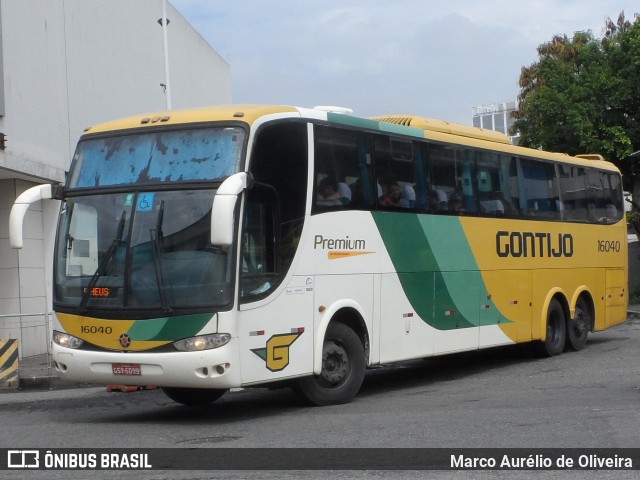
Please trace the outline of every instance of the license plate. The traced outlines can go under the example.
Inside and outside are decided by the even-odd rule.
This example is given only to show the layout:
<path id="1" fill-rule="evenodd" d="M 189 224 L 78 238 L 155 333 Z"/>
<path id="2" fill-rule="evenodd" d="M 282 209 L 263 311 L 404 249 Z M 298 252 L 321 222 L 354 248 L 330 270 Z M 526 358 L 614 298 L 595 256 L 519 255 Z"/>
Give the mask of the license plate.
<path id="1" fill-rule="evenodd" d="M 141 364 L 117 364 L 113 363 L 112 366 L 112 372 L 114 375 L 137 376 L 141 375 Z"/>

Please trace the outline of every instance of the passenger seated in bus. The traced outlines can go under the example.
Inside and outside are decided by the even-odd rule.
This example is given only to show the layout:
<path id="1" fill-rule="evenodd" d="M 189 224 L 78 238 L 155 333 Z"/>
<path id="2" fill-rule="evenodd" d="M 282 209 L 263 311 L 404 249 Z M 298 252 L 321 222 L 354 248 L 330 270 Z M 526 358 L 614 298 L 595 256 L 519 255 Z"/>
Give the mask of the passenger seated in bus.
<path id="1" fill-rule="evenodd" d="M 618 211 L 615 205 L 611 204 L 606 204 L 605 209 L 605 216 L 598 219 L 599 222 L 604 223 L 611 223 L 617 220 L 618 218 Z"/>
<path id="2" fill-rule="evenodd" d="M 386 192 L 380 201 L 380 206 L 391 207 L 400 207 L 401 195 L 401 188 L 399 182 L 393 182 L 386 188 Z"/>
<path id="3" fill-rule="evenodd" d="M 325 178 L 321 180 L 318 186 L 316 198 L 316 204 L 322 206 L 338 206 L 343 205 L 340 195 L 335 184 L 329 177 L 325 177 Z"/>
<path id="4" fill-rule="evenodd" d="M 480 201 L 481 212 L 485 214 L 500 216 L 503 216 L 505 212 L 504 205 L 499 198 L 499 194 L 496 192 L 492 192 L 490 198 L 490 199 Z"/>
<path id="5" fill-rule="evenodd" d="M 348 185 L 348 187 L 351 193 L 351 199 L 350 204 L 356 208 L 365 206 L 370 202 L 370 198 L 366 200 L 360 179 L 359 178 L 352 183 Z"/>
<path id="6" fill-rule="evenodd" d="M 566 215 L 564 203 L 558 198 L 560 197 L 555 197 L 555 199 L 553 199 L 553 204 L 555 208 L 555 218 L 563 221 L 566 219 Z"/>
<path id="7" fill-rule="evenodd" d="M 443 191 L 438 189 L 434 189 L 431 193 L 431 207 L 432 211 L 448 210 L 448 201 L 447 194 Z"/>
<path id="8" fill-rule="evenodd" d="M 416 194 L 414 188 L 408 183 L 403 183 L 401 186 L 401 197 L 399 203 L 402 208 L 408 208 L 413 209 L 415 208 Z"/>
<path id="9" fill-rule="evenodd" d="M 454 212 L 455 213 L 464 213 L 466 210 L 464 204 L 462 195 L 461 195 L 457 193 L 451 197 L 450 207 L 450 211 Z"/>
<path id="10" fill-rule="evenodd" d="M 613 204 L 607 204 L 605 208 L 606 208 L 606 215 L 609 220 L 617 220 L 618 218 L 618 212 L 617 207 Z"/>
<path id="11" fill-rule="evenodd" d="M 339 199 L 342 205 L 347 205 L 351 203 L 352 196 L 352 192 L 348 185 L 343 182 L 338 182 L 338 191 Z"/>

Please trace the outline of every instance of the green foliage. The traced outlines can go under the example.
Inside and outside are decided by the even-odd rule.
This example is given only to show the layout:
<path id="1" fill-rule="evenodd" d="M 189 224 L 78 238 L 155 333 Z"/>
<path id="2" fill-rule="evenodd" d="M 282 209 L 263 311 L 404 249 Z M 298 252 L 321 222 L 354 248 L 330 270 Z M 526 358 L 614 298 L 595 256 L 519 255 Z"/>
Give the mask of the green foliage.
<path id="1" fill-rule="evenodd" d="M 630 23 L 621 12 L 616 23 L 607 19 L 603 39 L 595 38 L 591 32 L 576 32 L 572 38 L 558 35 L 538 47 L 538 61 L 521 69 L 519 103 L 514 130 L 519 132 L 521 145 L 575 155 L 581 153 L 598 153 L 618 165 L 625 175 L 627 189 L 636 181 L 640 182 L 640 158 L 633 162 L 628 155 L 640 149 L 640 16 Z"/>

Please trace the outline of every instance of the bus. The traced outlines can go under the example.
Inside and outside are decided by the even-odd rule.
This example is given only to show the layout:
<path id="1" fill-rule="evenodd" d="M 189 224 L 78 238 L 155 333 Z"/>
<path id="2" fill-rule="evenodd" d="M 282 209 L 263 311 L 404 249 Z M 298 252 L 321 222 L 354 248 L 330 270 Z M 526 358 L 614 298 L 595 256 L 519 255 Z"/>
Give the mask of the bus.
<path id="1" fill-rule="evenodd" d="M 515 146 L 501 133 L 410 115 L 360 118 L 341 108 L 246 105 L 228 105 L 134 116 L 88 128 L 80 138 L 64 185 L 39 185 L 18 196 L 10 214 L 10 243 L 20 248 L 23 216 L 31 203 L 49 198 L 60 201 L 53 270 L 53 363 L 61 378 L 73 382 L 161 387 L 172 400 L 185 405 L 210 404 L 230 389 L 269 385 L 291 387 L 312 405 L 349 403 L 359 391 L 368 366 L 527 342 L 543 357 L 585 348 L 588 334 L 624 322 L 627 311 L 627 250 L 621 172 L 599 155 L 570 156 Z"/>

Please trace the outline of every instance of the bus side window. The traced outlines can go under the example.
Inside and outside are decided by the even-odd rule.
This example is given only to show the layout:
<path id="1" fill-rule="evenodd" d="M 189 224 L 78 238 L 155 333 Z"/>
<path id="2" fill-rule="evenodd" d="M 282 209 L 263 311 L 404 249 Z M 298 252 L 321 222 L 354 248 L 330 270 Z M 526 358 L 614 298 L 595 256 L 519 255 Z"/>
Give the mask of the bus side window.
<path id="1" fill-rule="evenodd" d="M 373 202 L 371 179 L 371 157 L 369 153 L 369 135 L 331 127 L 315 125 L 314 129 L 315 143 L 315 161 L 314 188 L 312 213 L 318 213 L 329 210 L 342 209 L 368 209 Z"/>
<path id="2" fill-rule="evenodd" d="M 585 168 L 566 164 L 559 164 L 558 166 L 560 187 L 562 195 L 563 208 L 562 213 L 563 219 L 567 221 L 587 221 L 587 202 L 585 186 L 586 186 L 586 172 Z"/>
<path id="3" fill-rule="evenodd" d="M 505 154 L 486 152 L 477 152 L 477 163 L 478 167 L 477 180 L 477 186 L 480 208 L 480 214 L 488 216 L 502 216 L 513 217 L 517 215 L 517 209 L 514 205 L 510 191 L 510 171 L 509 158 Z"/>
<path id="4" fill-rule="evenodd" d="M 607 173 L 606 175 L 608 180 L 609 190 L 607 194 L 608 209 L 607 215 L 609 221 L 617 221 L 621 220 L 624 214 L 622 183 L 621 178 L 618 174 L 612 173 Z"/>
<path id="5" fill-rule="evenodd" d="M 587 175 L 587 186 L 588 220 L 591 222 L 604 223 L 614 223 L 622 218 L 623 208 L 619 200 L 621 196 L 621 189 L 619 177 L 610 173 L 596 170 L 588 170 Z"/>
<path id="6" fill-rule="evenodd" d="M 431 144 L 429 148 L 430 184 L 430 192 L 431 212 L 460 215 L 478 213 L 477 189 L 475 179 L 477 170 L 475 156 L 475 150 L 446 145 Z"/>
<path id="7" fill-rule="evenodd" d="M 429 156 L 428 161 L 430 169 L 430 211 L 433 213 L 447 213 L 449 209 L 449 197 L 454 194 L 456 183 L 455 175 L 456 167 L 455 148 L 451 146 L 432 144 L 429 149 Z"/>
<path id="8" fill-rule="evenodd" d="M 375 135 L 374 140 L 374 151 L 377 195 L 379 208 L 388 209 L 399 209 L 399 211 L 414 211 L 419 205 L 418 196 L 419 194 L 424 209 L 426 182 L 424 175 L 424 152 L 414 142 L 407 140 L 390 137 L 386 135 Z M 417 180 L 421 178 L 421 183 Z"/>
<path id="9" fill-rule="evenodd" d="M 526 201 L 526 207 L 525 211 L 521 212 L 525 217 L 531 217 L 540 218 L 548 220 L 560 220 L 560 212 L 563 207 L 559 192 L 556 174 L 555 163 L 525 159 L 520 159 L 524 183 L 524 190 Z"/>

